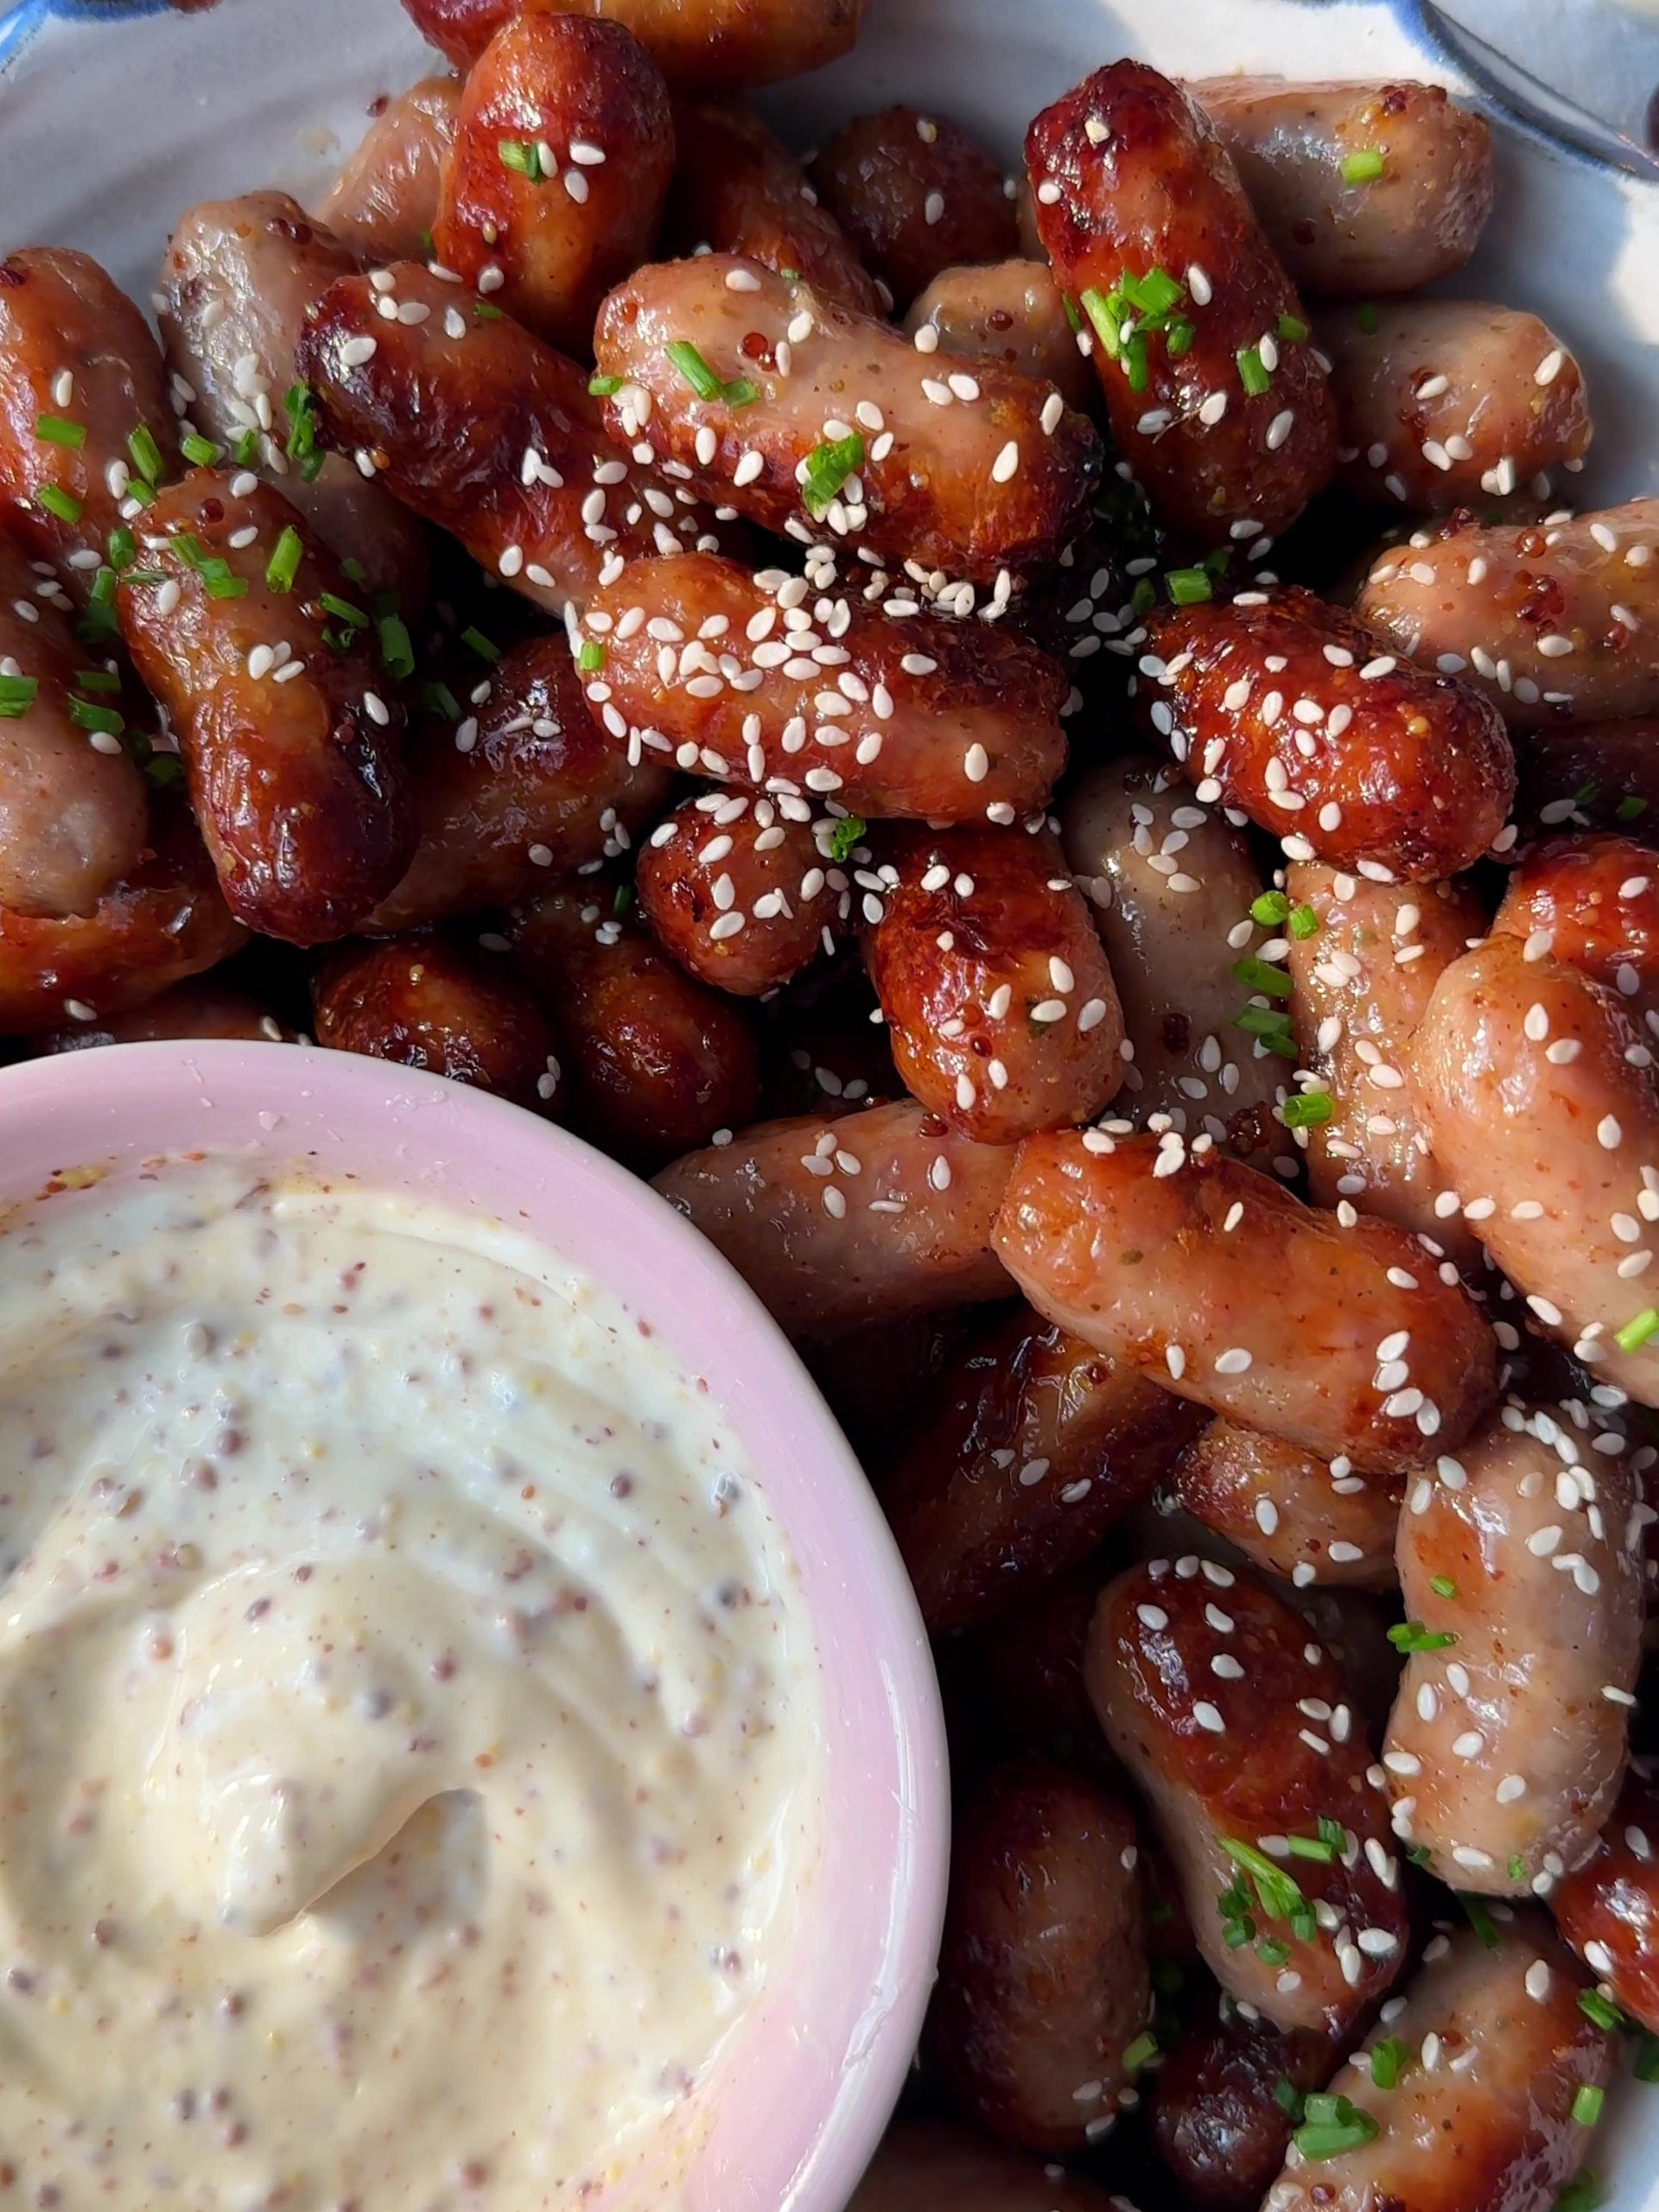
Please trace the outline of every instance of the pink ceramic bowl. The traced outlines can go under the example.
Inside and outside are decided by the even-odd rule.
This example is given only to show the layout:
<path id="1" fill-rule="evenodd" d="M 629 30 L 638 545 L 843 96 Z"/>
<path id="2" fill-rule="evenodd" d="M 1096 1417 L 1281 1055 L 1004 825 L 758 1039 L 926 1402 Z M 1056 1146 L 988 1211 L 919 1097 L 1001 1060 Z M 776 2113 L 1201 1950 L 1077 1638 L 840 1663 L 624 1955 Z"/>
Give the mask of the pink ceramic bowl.
<path id="1" fill-rule="evenodd" d="M 643 2196 L 637 2173 L 612 2210 L 646 2202 L 677 2212 L 842 2212 L 884 2128 L 916 2045 L 938 1948 L 947 1869 L 949 1818 L 943 1716 L 925 1638 L 906 1573 L 859 1466 L 810 1378 L 779 1329 L 727 1262 L 662 1199 L 596 1151 L 518 1109 L 459 1085 L 344 1053 L 272 1045 L 197 1040 L 106 1047 L 0 1071 L 0 1202 L 29 1198 L 58 1171 L 97 1165 L 118 1177 L 160 1155 L 205 1150 L 342 1173 L 511 1223 L 598 1278 L 655 1328 L 688 1375 L 704 1378 L 733 1423 L 798 1559 L 823 1667 L 823 1846 L 797 1943 L 694 2105 L 696 2132 L 671 2147 Z"/>

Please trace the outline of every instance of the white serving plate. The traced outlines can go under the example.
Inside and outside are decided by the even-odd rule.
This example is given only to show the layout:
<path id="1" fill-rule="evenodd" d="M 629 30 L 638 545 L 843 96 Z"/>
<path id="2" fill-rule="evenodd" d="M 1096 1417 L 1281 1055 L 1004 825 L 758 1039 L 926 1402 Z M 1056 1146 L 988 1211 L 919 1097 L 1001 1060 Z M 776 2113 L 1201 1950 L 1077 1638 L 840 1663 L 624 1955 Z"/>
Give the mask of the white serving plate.
<path id="1" fill-rule="evenodd" d="M 796 143 L 806 145 L 848 114 L 904 99 L 942 108 L 976 130 L 1013 168 L 1029 117 L 1096 66 L 1133 53 L 1177 75 L 1260 70 L 1300 77 L 1413 75 L 1440 80 L 1491 114 L 1499 143 L 1499 206 L 1474 264 L 1446 289 L 1534 308 L 1556 327 L 1583 363 L 1595 413 L 1597 441 L 1576 491 L 1583 505 L 1659 491 L 1659 180 L 1586 157 L 1547 126 L 1491 98 L 1458 63 L 1434 9 L 1415 0 L 868 0 L 869 24 L 855 55 L 767 99 L 766 107 Z M 0 12 L 0 251 L 29 243 L 69 243 L 95 254 L 141 302 L 147 302 L 172 217 L 195 200 L 271 184 L 307 200 L 327 184 L 365 128 L 371 102 L 439 65 L 393 0 L 224 0 L 199 12 L 178 12 L 163 0 L 24 0 Z M 1612 2098 L 1593 2153 L 1610 2212 L 1652 2212 L 1659 2204 L 1659 2089 L 1635 2085 Z M 1573 0 L 1548 14 L 1579 19 Z"/>

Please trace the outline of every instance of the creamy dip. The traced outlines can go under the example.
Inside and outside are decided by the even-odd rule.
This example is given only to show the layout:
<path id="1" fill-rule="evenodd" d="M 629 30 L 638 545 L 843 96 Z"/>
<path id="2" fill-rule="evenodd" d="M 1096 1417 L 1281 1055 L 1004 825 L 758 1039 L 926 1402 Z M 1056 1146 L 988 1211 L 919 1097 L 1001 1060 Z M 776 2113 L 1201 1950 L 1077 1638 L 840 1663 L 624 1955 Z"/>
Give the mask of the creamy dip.
<path id="1" fill-rule="evenodd" d="M 23 2205 L 275 2212 L 518 2212 L 575 2204 L 654 2165 L 665 2136 L 692 2130 L 713 2055 L 785 1955 L 821 1844 L 816 1654 L 787 1551 L 719 1409 L 611 1295 L 521 1239 L 428 1204 L 218 1162 L 45 1199 L 0 1236 L 0 2176 Z M 658 2202 L 657 2181 L 621 2192 L 629 2207 Z"/>

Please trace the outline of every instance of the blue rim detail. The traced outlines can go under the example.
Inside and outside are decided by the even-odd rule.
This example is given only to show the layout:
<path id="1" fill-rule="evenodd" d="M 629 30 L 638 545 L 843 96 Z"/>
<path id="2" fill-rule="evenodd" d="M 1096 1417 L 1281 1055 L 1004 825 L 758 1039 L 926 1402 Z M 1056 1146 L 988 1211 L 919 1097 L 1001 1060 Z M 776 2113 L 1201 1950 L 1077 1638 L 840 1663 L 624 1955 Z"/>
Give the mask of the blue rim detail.
<path id="1" fill-rule="evenodd" d="M 10 60 L 51 17 L 86 22 L 106 22 L 160 13 L 168 6 L 170 0 L 16 0 L 16 3 L 0 10 L 0 67 Z"/>

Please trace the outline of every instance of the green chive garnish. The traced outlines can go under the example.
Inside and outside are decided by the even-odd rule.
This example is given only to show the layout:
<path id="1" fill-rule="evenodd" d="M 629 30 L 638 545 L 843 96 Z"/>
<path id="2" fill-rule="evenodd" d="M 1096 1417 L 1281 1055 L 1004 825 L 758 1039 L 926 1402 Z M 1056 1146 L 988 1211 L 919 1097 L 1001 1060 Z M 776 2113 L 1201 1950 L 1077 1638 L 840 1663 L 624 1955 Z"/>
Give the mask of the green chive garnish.
<path id="1" fill-rule="evenodd" d="M 1309 1912 L 1306 1899 L 1296 1881 L 1258 1848 L 1238 1839 L 1223 1836 L 1217 1839 L 1224 1854 L 1251 1877 L 1262 1910 L 1272 1919 L 1294 1922 Z"/>
<path id="2" fill-rule="evenodd" d="M 724 391 L 723 380 L 714 372 L 694 344 L 683 340 L 670 342 L 666 348 L 668 359 L 700 400 L 709 401 L 719 398 Z"/>
<path id="3" fill-rule="evenodd" d="M 79 727 L 89 731 L 119 737 L 125 729 L 124 719 L 119 712 L 72 696 L 68 702 L 68 711 L 71 721 Z"/>
<path id="4" fill-rule="evenodd" d="M 1122 2067 L 1127 2073 L 1133 2075 L 1145 2066 L 1151 2058 L 1157 2055 L 1159 2047 L 1155 2035 L 1147 2031 L 1136 2037 L 1126 2047 L 1122 2054 Z"/>
<path id="5" fill-rule="evenodd" d="M 308 385 L 301 381 L 288 388 L 284 395 L 284 410 L 290 425 L 284 447 L 288 458 L 298 464 L 303 481 L 313 481 L 321 471 L 326 456 L 319 446 L 315 395 Z"/>
<path id="6" fill-rule="evenodd" d="M 1609 2032 L 1619 2031 L 1626 2025 L 1625 2017 L 1619 2007 L 1594 1988 L 1587 1988 L 1580 1993 L 1578 2001 L 1580 2011 L 1597 2026 Z"/>
<path id="7" fill-rule="evenodd" d="M 1620 1350 L 1628 1353 L 1634 1352 L 1642 1348 L 1659 1330 L 1659 1309 L 1650 1307 L 1641 1312 L 1616 1332 L 1615 1341 Z"/>
<path id="8" fill-rule="evenodd" d="M 1211 577 L 1205 569 L 1198 568 L 1166 572 L 1165 582 L 1170 600 L 1175 606 L 1185 606 L 1210 601 L 1212 597 Z"/>
<path id="9" fill-rule="evenodd" d="M 855 849 L 867 833 L 868 824 L 864 819 L 854 814 L 849 814 L 838 820 L 830 834 L 830 849 L 831 857 L 838 864 L 844 864 L 850 859 Z"/>
<path id="10" fill-rule="evenodd" d="M 137 556 L 136 539 L 131 531 L 123 524 L 110 531 L 107 547 L 108 560 L 111 569 L 118 572 L 131 566 Z"/>
<path id="11" fill-rule="evenodd" d="M 269 587 L 281 594 L 291 591 L 303 556 L 304 546 L 300 533 L 291 525 L 284 525 L 267 564 L 266 581 Z"/>
<path id="12" fill-rule="evenodd" d="M 1587 2170 L 1581 2173 L 1561 2191 L 1555 2200 L 1553 2212 L 1596 2212 L 1603 2201 L 1600 2185 L 1597 2175 Z"/>
<path id="13" fill-rule="evenodd" d="M 99 694 L 118 694 L 121 689 L 121 679 L 118 675 L 107 670 L 84 669 L 75 671 L 75 682 L 81 690 Z"/>
<path id="14" fill-rule="evenodd" d="M 1313 2163 L 1340 2156 L 1375 2139 L 1380 2129 L 1376 2118 L 1342 2096 L 1325 2094 L 1306 2097 L 1304 2121 L 1293 2138 L 1304 2158 Z"/>
<path id="15" fill-rule="evenodd" d="M 488 301 L 478 300 L 473 302 L 473 313 L 475 325 L 504 321 L 504 311 Z"/>
<path id="16" fill-rule="evenodd" d="M 20 718 L 35 701 L 39 688 L 39 679 L 35 677 L 16 676 L 0 676 L 0 719 L 13 720 Z"/>
<path id="17" fill-rule="evenodd" d="M 86 426 L 52 414 L 42 413 L 37 416 L 35 427 L 35 438 L 42 442 L 73 449 L 79 449 L 85 447 L 88 433 Z"/>
<path id="18" fill-rule="evenodd" d="M 1629 796 L 1619 802 L 1615 810 L 1617 819 L 1622 822 L 1637 820 L 1647 810 L 1648 801 L 1634 796 Z"/>
<path id="19" fill-rule="evenodd" d="M 498 156 L 504 167 L 533 182 L 544 181 L 547 175 L 537 143 L 532 141 L 504 139 L 498 140 Z"/>
<path id="20" fill-rule="evenodd" d="M 378 629 L 381 661 L 388 673 L 400 679 L 412 675 L 415 666 L 415 657 L 409 631 L 404 621 L 394 613 L 378 618 Z"/>
<path id="21" fill-rule="evenodd" d="M 1245 392 L 1250 396 L 1260 396 L 1268 391 L 1270 384 L 1269 373 L 1262 363 L 1259 351 L 1255 346 L 1238 351 L 1236 357 L 1239 375 Z"/>
<path id="22" fill-rule="evenodd" d="M 1600 2119 L 1605 2101 L 1605 2091 L 1599 2087 L 1585 2083 L 1577 2092 L 1571 2110 L 1571 2116 L 1574 2122 L 1592 2128 Z"/>
<path id="23" fill-rule="evenodd" d="M 1454 1599 L 1457 1594 L 1457 1585 L 1451 1578 L 1441 1576 L 1432 1577 L 1429 1586 L 1434 1595 L 1446 1600 Z"/>
<path id="24" fill-rule="evenodd" d="M 1300 942 L 1304 942 L 1319 933 L 1321 926 L 1317 912 L 1310 905 L 1302 905 L 1290 912 L 1288 918 L 1291 937 Z"/>
<path id="25" fill-rule="evenodd" d="M 809 454 L 802 488 L 803 503 L 814 519 L 822 519 L 850 476 L 862 465 L 865 458 L 864 440 L 855 432 L 843 440 L 819 444 Z"/>
<path id="26" fill-rule="evenodd" d="M 461 641 L 485 662 L 493 664 L 500 658 L 500 649 L 475 626 L 470 626 L 461 633 Z"/>
<path id="27" fill-rule="evenodd" d="M 1385 156 L 1382 149 L 1373 148 L 1360 150 L 1345 156 L 1341 164 L 1341 172 L 1344 181 L 1350 184 L 1357 184 L 1374 181 L 1382 175 L 1385 168 Z"/>
<path id="28" fill-rule="evenodd" d="M 1389 2037 L 1382 2040 L 1372 2047 L 1370 2054 L 1370 2069 L 1373 2084 L 1379 2089 L 1389 2090 L 1397 2086 L 1402 2070 L 1410 2056 L 1409 2047 L 1401 2038 Z"/>
<path id="29" fill-rule="evenodd" d="M 232 456 L 238 467 L 244 469 L 250 467 L 260 455 L 260 434 L 256 429 L 247 428 L 240 432 L 232 448 Z"/>
<path id="30" fill-rule="evenodd" d="M 1260 925 L 1269 928 L 1283 924 L 1290 912 L 1289 902 L 1284 893 L 1275 890 L 1262 893 L 1252 903 L 1249 911 L 1252 918 Z"/>
<path id="31" fill-rule="evenodd" d="M 1148 318 L 1165 316 L 1184 296 L 1184 286 L 1160 267 L 1155 267 L 1141 278 L 1127 275 L 1121 278 L 1117 289 L 1122 296 Z"/>
<path id="32" fill-rule="evenodd" d="M 1659 2083 L 1659 2038 L 1644 2031 L 1639 2037 L 1633 2063 L 1633 2072 L 1636 2079 L 1649 2084 Z"/>
<path id="33" fill-rule="evenodd" d="M 621 389 L 624 380 L 620 376 L 596 374 L 589 379 L 588 387 L 590 396 L 602 397 L 613 396 Z"/>
<path id="34" fill-rule="evenodd" d="M 146 425 L 141 424 L 128 437 L 127 447 L 138 477 L 152 487 L 160 482 L 164 472 L 162 455 L 154 435 Z"/>
<path id="35" fill-rule="evenodd" d="M 36 494 L 37 504 L 47 512 L 69 525 L 79 521 L 82 512 L 81 503 L 72 495 L 56 485 L 47 485 L 41 487 Z"/>
<path id="36" fill-rule="evenodd" d="M 1275 2080 L 1273 2093 L 1275 2102 L 1294 2122 L 1300 2122 L 1303 2114 L 1305 2100 L 1302 2093 L 1289 2077 L 1281 2075 Z"/>
<path id="37" fill-rule="evenodd" d="M 1277 317 L 1276 332 L 1281 339 L 1292 343 L 1305 342 L 1310 335 L 1310 327 L 1297 316 L 1284 312 Z"/>
<path id="38" fill-rule="evenodd" d="M 1390 1626 L 1387 1632 L 1389 1639 L 1395 1649 L 1404 1654 L 1423 1653 L 1450 1648 L 1459 1641 L 1456 1635 L 1448 1631 L 1431 1631 L 1421 1622 L 1408 1621 Z"/>
<path id="39" fill-rule="evenodd" d="M 1251 991 L 1262 993 L 1274 997 L 1287 997 L 1293 988 L 1290 977 L 1283 969 L 1253 956 L 1247 956 L 1234 963 L 1233 973 L 1236 980 Z"/>
<path id="40" fill-rule="evenodd" d="M 461 707 L 449 688 L 442 683 L 431 683 L 423 685 L 421 695 L 423 705 L 428 711 L 440 715 L 450 721 L 458 722 L 461 717 Z"/>
<path id="41" fill-rule="evenodd" d="M 1282 1123 L 1287 1128 L 1321 1127 L 1332 1120 L 1335 1110 L 1334 1101 L 1329 1094 L 1319 1090 L 1311 1090 L 1287 1099 L 1281 1110 Z M 1292 1848 L 1295 1848 L 1297 1839 L 1291 1838 Z"/>
<path id="42" fill-rule="evenodd" d="M 181 440 L 181 450 L 185 459 L 198 466 L 211 467 L 216 466 L 222 456 L 222 448 L 197 432 L 190 432 Z"/>
<path id="43" fill-rule="evenodd" d="M 1459 1902 L 1471 1928 L 1484 1948 L 1489 1950 L 1496 1950 L 1499 1946 L 1499 1936 L 1485 1902 L 1478 1897 L 1459 1892 Z"/>
<path id="44" fill-rule="evenodd" d="M 580 672 L 586 675 L 596 674 L 605 668 L 607 658 L 607 648 L 601 641 L 589 639 L 583 642 L 577 654 L 577 665 Z"/>
<path id="45" fill-rule="evenodd" d="M 324 592 L 318 594 L 318 602 L 321 608 L 351 629 L 367 629 L 370 619 L 367 613 L 354 603 L 331 593 Z"/>

